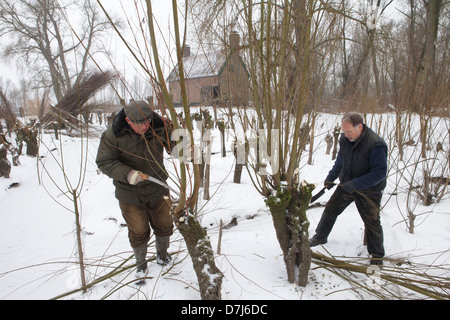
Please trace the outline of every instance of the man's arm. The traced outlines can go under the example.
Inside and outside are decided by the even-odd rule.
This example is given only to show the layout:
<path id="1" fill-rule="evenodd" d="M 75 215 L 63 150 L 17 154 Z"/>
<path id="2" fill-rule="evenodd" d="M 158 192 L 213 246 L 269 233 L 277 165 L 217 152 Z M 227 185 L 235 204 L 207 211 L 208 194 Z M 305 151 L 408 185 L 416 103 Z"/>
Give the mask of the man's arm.
<path id="1" fill-rule="evenodd" d="M 347 192 L 353 192 L 367 189 L 378 184 L 386 178 L 387 172 L 387 149 L 381 146 L 373 149 L 370 154 L 370 171 L 366 174 L 347 182 L 342 185 L 343 189 Z"/>
<path id="2" fill-rule="evenodd" d="M 128 184 L 127 175 L 132 168 L 120 161 L 120 151 L 108 138 L 106 132 L 102 134 L 96 160 L 97 166 L 102 172 L 111 178 Z"/>

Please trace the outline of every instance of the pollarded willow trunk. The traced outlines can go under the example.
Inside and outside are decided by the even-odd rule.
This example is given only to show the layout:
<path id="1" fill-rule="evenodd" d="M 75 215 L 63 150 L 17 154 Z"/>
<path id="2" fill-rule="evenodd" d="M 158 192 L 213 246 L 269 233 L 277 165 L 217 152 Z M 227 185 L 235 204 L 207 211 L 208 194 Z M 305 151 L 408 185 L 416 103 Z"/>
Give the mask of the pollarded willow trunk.
<path id="1" fill-rule="evenodd" d="M 7 156 L 9 144 L 9 142 L 7 142 L 5 137 L 1 133 L 0 138 L 0 177 L 10 178 L 11 167 L 11 164 Z M 3 138 L 5 138 L 4 141 L 3 140 L 2 142 Z"/>
<path id="2" fill-rule="evenodd" d="M 312 191 L 315 187 L 311 184 L 307 184 L 305 183 L 293 191 L 293 195 L 288 209 L 293 221 L 292 223 L 294 232 L 292 238 L 293 245 L 291 250 L 296 252 L 296 264 L 298 267 L 299 274 L 297 283 L 301 286 L 306 286 L 311 262 L 311 252 L 309 244 L 309 222 L 307 218 L 306 211 L 309 205 Z"/>
<path id="3" fill-rule="evenodd" d="M 206 232 L 197 219 L 193 216 L 187 216 L 176 222 L 177 227 L 184 239 L 196 273 L 199 284 L 199 287 L 202 300 L 221 300 L 221 288 L 223 276 L 222 272 L 215 266 L 214 253 L 212 249 L 211 244 Z"/>
<path id="4" fill-rule="evenodd" d="M 301 286 L 306 286 L 311 262 L 311 253 L 309 245 L 309 232 L 308 234 L 309 223 L 307 219 L 306 213 L 311 197 L 311 193 L 314 188 L 312 184 L 302 183 L 300 186 L 296 185 L 290 189 L 287 186 L 278 188 L 275 194 L 271 196 L 266 200 L 266 204 L 269 208 L 272 216 L 276 234 L 282 251 L 287 272 L 288 282 L 292 283 L 296 282 Z M 296 281 L 295 272 L 298 267 L 298 277 Z"/>

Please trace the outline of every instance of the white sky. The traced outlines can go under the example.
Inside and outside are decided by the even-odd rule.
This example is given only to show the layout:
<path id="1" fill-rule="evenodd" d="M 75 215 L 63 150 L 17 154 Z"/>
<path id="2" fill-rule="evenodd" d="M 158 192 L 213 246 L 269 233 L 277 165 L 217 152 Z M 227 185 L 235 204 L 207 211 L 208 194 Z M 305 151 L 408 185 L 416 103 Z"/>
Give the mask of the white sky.
<path id="1" fill-rule="evenodd" d="M 110 14 L 121 19 L 123 23 L 124 31 L 126 34 L 126 38 L 130 45 L 137 48 L 136 41 L 130 29 L 134 29 L 135 34 L 139 34 L 140 28 L 139 23 L 146 18 L 146 9 L 144 1 L 139 1 L 138 8 L 139 11 L 137 11 L 134 0 L 103 0 L 102 3 L 108 12 Z M 152 6 L 155 18 L 155 24 L 159 25 L 160 30 L 155 30 L 156 37 L 159 38 L 158 45 L 158 49 L 161 59 L 165 61 L 168 59 L 170 47 L 173 47 L 173 40 L 170 35 L 173 31 L 172 2 L 167 0 L 152 0 Z M 125 47 L 119 37 L 115 34 L 111 40 L 109 49 L 116 59 L 114 63 L 118 66 L 130 63 L 135 64 L 133 57 Z M 140 50 L 149 53 L 146 49 L 145 41 L 138 35 Z M 148 25 L 144 24 L 144 31 L 148 33 Z M 167 70 L 164 72 L 168 74 Z"/>

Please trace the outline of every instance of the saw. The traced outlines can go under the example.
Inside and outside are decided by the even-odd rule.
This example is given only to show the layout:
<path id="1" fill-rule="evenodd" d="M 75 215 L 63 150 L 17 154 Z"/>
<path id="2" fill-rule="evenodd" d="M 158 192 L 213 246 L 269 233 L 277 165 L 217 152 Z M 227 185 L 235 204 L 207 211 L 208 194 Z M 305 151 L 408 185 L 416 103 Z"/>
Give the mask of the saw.
<path id="1" fill-rule="evenodd" d="M 310 203 L 312 203 L 316 201 L 322 196 L 324 195 L 326 190 L 329 190 L 333 188 L 336 184 L 334 183 L 328 183 L 332 186 L 326 186 L 321 189 L 317 194 L 311 197 Z"/>
<path id="2" fill-rule="evenodd" d="M 328 189 L 325 187 L 323 188 L 315 195 L 311 197 L 310 203 L 312 203 L 319 199 L 324 193 L 325 195 L 325 191 Z"/>
<path id="3" fill-rule="evenodd" d="M 179 196 L 179 192 L 178 192 L 171 187 L 166 183 L 160 180 L 146 174 L 141 172 L 139 172 L 139 175 L 145 180 L 147 180 L 155 183 L 171 191 L 177 195 L 178 196 Z"/>

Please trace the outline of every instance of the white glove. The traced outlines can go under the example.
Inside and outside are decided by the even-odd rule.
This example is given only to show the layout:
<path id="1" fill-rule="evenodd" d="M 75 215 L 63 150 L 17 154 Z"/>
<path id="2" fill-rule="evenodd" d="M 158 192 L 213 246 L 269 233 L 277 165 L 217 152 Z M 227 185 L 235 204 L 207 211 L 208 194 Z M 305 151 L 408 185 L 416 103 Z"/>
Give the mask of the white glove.
<path id="1" fill-rule="evenodd" d="M 140 174 L 142 172 L 131 169 L 127 174 L 127 179 L 128 183 L 132 185 L 136 185 L 140 182 L 144 180 Z"/>

